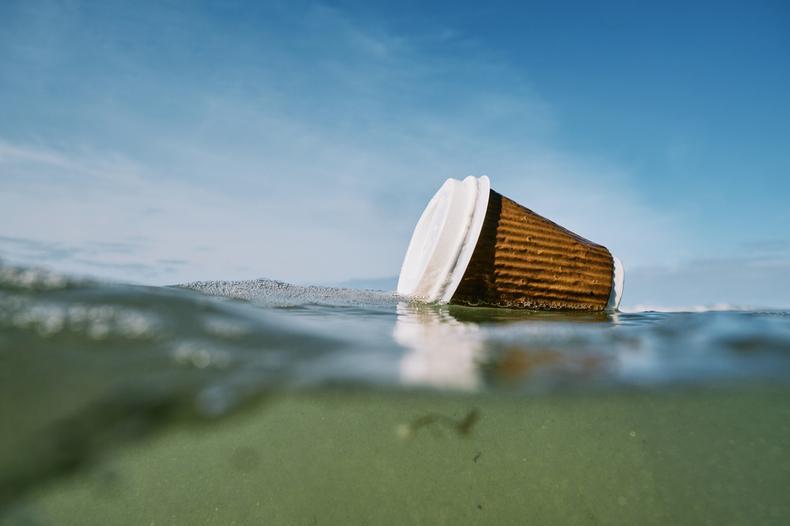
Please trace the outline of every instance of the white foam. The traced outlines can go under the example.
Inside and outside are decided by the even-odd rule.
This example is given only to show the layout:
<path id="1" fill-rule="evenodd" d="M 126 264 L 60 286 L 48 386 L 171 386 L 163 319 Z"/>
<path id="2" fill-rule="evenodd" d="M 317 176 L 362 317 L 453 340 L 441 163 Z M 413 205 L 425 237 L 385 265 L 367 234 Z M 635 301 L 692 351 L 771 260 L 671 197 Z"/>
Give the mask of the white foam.
<path id="1" fill-rule="evenodd" d="M 718 304 L 701 305 L 679 306 L 651 305 L 638 304 L 633 306 L 624 307 L 618 310 L 625 313 L 639 313 L 650 312 L 673 313 L 685 313 L 720 312 L 751 311 L 754 307 L 734 305 L 725 303 L 716 303 Z"/>

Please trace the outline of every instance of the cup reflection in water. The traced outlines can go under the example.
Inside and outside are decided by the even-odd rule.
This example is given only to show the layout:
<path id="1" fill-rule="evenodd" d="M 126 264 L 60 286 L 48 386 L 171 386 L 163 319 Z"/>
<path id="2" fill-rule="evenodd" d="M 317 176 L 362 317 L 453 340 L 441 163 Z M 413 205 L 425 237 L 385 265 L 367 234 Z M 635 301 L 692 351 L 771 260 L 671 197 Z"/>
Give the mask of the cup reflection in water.
<path id="1" fill-rule="evenodd" d="M 430 201 L 415 227 L 401 270 L 397 290 L 400 295 L 429 302 L 495 306 L 515 308 L 600 311 L 617 309 L 623 292 L 624 273 L 622 265 L 606 248 L 579 236 L 491 189 L 488 177 L 484 176 L 478 178 L 470 176 L 463 180 L 448 179 Z"/>
<path id="2" fill-rule="evenodd" d="M 397 307 L 397 319 L 393 334 L 394 340 L 407 349 L 400 363 L 400 379 L 403 384 L 420 386 L 473 391 L 478 390 L 482 383 L 480 368 L 485 358 L 481 332 L 477 324 L 460 322 L 447 312 L 427 305 L 411 304 L 402 301 Z"/>
<path id="3" fill-rule="evenodd" d="M 567 315 L 553 318 L 541 317 L 536 319 L 528 313 L 513 311 L 514 317 L 495 319 L 490 311 L 483 316 L 468 317 L 478 309 L 402 301 L 398 303 L 393 339 L 405 349 L 399 364 L 399 379 L 403 385 L 474 392 L 483 390 L 490 384 L 515 387 L 540 392 L 565 383 L 571 378 L 578 382 L 589 381 L 599 383 L 623 373 L 631 374 L 645 369 L 656 370 L 650 355 L 641 348 L 612 353 L 611 345 L 587 336 L 591 334 L 585 327 L 589 324 L 617 324 L 617 314 L 598 313 L 591 315 L 578 314 L 573 317 L 573 330 L 567 323 Z"/>

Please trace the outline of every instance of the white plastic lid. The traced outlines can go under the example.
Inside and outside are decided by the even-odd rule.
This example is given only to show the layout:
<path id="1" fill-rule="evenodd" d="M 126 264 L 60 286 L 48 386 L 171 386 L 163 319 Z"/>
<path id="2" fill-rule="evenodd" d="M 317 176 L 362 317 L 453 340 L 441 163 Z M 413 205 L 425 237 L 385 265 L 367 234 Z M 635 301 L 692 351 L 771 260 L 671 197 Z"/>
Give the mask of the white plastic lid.
<path id="1" fill-rule="evenodd" d="M 490 188 L 488 176 L 477 177 L 470 176 L 462 180 L 448 179 L 430 201 L 415 227 L 401 270 L 397 290 L 398 294 L 433 302 L 448 303 L 457 289 L 475 249 L 487 210 Z"/>

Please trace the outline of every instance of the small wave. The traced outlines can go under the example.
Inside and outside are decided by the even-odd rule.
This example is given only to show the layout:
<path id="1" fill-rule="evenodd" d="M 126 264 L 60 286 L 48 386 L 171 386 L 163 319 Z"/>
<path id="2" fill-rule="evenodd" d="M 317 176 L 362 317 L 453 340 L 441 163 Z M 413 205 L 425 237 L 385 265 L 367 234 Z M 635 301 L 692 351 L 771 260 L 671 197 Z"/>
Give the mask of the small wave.
<path id="1" fill-rule="evenodd" d="M 756 310 L 750 306 L 737 305 L 725 303 L 716 303 L 714 304 L 701 305 L 681 306 L 647 305 L 641 304 L 630 306 L 620 307 L 620 311 L 626 313 L 647 313 L 651 312 L 670 313 L 687 313 L 691 312 L 695 313 L 714 312 L 742 312 Z"/>
<path id="2" fill-rule="evenodd" d="M 70 286 L 78 286 L 85 283 L 86 281 L 60 274 L 44 268 L 28 267 L 21 267 L 6 265 L 0 259 L 0 290 L 42 291 L 49 290 L 56 290 L 66 288 Z"/>
<path id="3" fill-rule="evenodd" d="M 265 307 L 291 307 L 309 305 L 344 306 L 394 306 L 398 300 L 394 293 L 362 289 L 356 289 L 320 286 L 301 286 L 274 280 L 260 279 L 241 281 L 200 281 L 177 285 L 180 287 L 195 290 L 207 295 L 227 297 L 249 301 Z"/>

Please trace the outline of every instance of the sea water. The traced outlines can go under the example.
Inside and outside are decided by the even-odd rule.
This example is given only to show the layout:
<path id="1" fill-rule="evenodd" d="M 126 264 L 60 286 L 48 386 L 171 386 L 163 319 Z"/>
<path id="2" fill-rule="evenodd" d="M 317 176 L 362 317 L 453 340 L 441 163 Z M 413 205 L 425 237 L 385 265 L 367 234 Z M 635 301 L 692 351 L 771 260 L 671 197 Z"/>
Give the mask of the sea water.
<path id="1" fill-rule="evenodd" d="M 273 281 L 194 283 L 176 287 L 143 287 L 72 278 L 33 268 L 0 267 L 0 524 L 753 524 L 788 524 L 790 509 L 790 312 L 732 312 L 565 314 L 415 304 L 385 292 L 295 286 Z"/>

